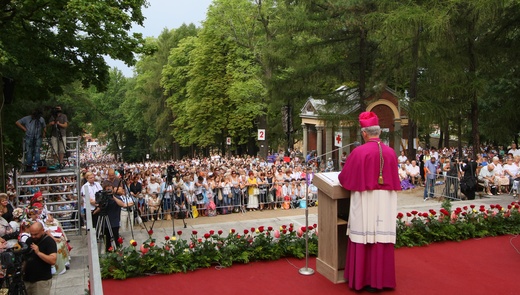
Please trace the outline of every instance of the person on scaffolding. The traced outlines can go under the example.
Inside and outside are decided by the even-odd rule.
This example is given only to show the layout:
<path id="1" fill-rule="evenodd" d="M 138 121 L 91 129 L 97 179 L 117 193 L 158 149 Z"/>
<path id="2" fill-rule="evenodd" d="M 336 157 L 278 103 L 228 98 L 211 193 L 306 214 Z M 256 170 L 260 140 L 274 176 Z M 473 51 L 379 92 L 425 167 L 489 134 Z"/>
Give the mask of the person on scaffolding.
<path id="1" fill-rule="evenodd" d="M 26 171 L 35 171 L 40 161 L 40 151 L 42 142 L 42 138 L 45 137 L 46 131 L 45 119 L 42 117 L 42 113 L 40 109 L 35 109 L 31 115 L 22 118 L 16 121 L 16 125 L 25 132 L 25 161 Z"/>
<path id="2" fill-rule="evenodd" d="M 60 165 L 64 165 L 63 161 L 66 150 L 66 129 L 68 126 L 68 119 L 66 115 L 62 111 L 61 106 L 57 105 L 51 111 L 51 116 L 49 120 L 49 126 L 51 129 L 51 144 L 53 148 L 54 158 L 55 161 L 60 161 L 56 164 Z"/>

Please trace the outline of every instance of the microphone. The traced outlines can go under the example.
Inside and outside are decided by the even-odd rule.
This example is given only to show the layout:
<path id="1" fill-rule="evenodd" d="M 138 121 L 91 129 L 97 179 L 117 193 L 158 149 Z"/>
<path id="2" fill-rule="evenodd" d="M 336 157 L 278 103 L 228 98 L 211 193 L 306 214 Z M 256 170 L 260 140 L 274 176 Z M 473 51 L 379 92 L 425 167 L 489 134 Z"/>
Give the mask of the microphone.
<path id="1" fill-rule="evenodd" d="M 315 159 L 321 158 L 321 157 L 334 152 L 343 148 L 345 148 L 354 145 L 356 147 L 360 146 L 361 144 L 360 142 L 356 141 L 351 143 L 350 143 L 341 147 L 339 147 L 335 149 L 328 152 L 324 153 L 320 155 L 318 155 L 308 160 L 306 160 L 306 164 L 307 163 L 310 161 L 317 160 Z"/>

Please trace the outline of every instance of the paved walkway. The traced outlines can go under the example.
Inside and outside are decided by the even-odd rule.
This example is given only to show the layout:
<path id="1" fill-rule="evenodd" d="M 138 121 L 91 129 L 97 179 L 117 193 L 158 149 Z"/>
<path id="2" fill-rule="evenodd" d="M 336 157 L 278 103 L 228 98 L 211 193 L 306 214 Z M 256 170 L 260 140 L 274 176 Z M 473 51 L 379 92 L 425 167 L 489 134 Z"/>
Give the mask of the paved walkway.
<path id="1" fill-rule="evenodd" d="M 222 215 L 214 217 L 206 217 L 186 220 L 188 226 L 184 228 L 181 220 L 175 220 L 175 229 L 173 229 L 171 221 L 156 221 L 154 228 L 154 237 L 159 238 L 167 235 L 171 236 L 175 231 L 182 230 L 184 238 L 189 238 L 193 229 L 203 234 L 211 230 L 228 232 L 233 228 L 239 231 L 263 225 L 276 227 L 293 223 L 296 227 L 305 225 L 305 209 L 293 209 L 291 210 L 270 210 Z M 64 274 L 54 277 L 52 294 L 60 295 L 83 294 L 88 285 L 88 273 L 87 244 L 85 235 L 77 236 L 69 236 L 73 249 L 71 253 L 71 268 Z M 410 191 L 399 192 L 398 203 L 398 211 L 404 213 L 414 210 L 424 212 L 433 209 L 438 211 L 441 207 L 441 202 L 435 199 L 424 202 L 422 198 L 423 191 L 421 187 Z M 471 201 L 456 201 L 452 202 L 453 209 L 471 204 L 480 205 L 501 204 L 504 208 L 514 200 L 511 195 L 504 194 L 496 196 L 487 196 Z M 148 238 L 147 230 L 139 227 L 134 232 L 134 239 L 139 243 Z M 317 207 L 309 208 L 309 224 L 317 223 Z M 126 244 L 132 237 L 131 231 L 122 233 Z M 151 222 L 147 222 L 147 227 L 151 227 Z"/>

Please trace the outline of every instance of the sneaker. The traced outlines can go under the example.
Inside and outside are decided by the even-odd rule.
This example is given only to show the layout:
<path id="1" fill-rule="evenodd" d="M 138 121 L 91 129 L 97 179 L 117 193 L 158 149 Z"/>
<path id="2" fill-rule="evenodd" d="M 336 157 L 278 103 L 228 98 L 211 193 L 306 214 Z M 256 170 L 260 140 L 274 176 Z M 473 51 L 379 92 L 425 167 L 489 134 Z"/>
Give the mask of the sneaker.
<path id="1" fill-rule="evenodd" d="M 424 198 L 423 201 L 425 201 L 429 200 L 428 196 L 427 198 Z"/>

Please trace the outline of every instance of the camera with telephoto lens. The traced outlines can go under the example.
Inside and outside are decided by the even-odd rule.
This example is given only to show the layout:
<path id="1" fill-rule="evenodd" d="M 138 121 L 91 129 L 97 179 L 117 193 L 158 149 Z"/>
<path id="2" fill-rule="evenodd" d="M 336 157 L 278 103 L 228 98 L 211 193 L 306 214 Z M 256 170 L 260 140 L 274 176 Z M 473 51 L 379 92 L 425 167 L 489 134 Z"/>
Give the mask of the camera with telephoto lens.
<path id="1" fill-rule="evenodd" d="M 25 255 L 31 252 L 32 250 L 26 243 L 18 242 L 14 247 L 6 249 L 5 251 L 0 254 L 0 263 L 2 268 L 6 270 L 6 275 L 12 275 L 17 273 L 22 270 L 22 263 L 25 259 Z"/>
<path id="2" fill-rule="evenodd" d="M 109 200 L 112 199 L 113 193 L 111 190 L 101 190 L 95 193 L 95 200 L 98 205 L 101 209 L 105 208 L 108 204 Z"/>

